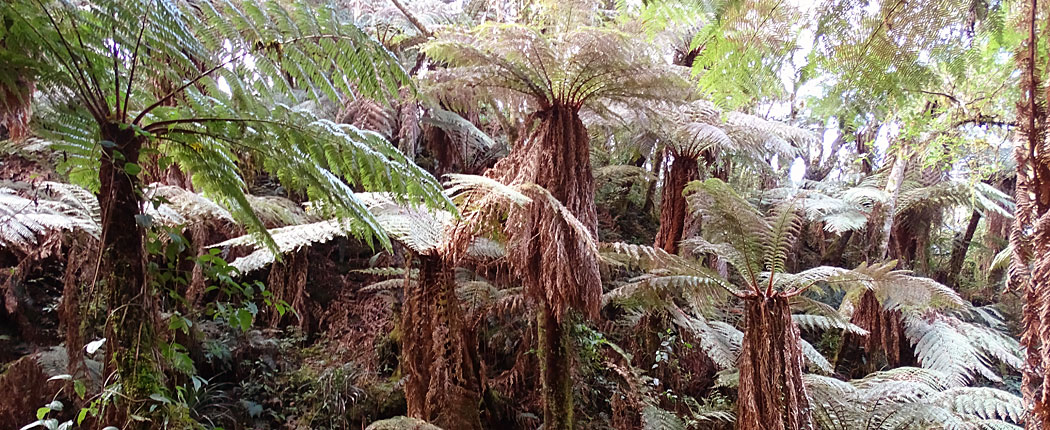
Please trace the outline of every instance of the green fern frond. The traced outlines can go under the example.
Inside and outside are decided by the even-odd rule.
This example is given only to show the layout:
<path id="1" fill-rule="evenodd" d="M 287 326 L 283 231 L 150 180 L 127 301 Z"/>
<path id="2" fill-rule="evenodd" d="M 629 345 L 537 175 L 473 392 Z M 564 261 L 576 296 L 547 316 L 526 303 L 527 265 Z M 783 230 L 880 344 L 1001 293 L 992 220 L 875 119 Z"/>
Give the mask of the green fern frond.
<path id="1" fill-rule="evenodd" d="M 385 277 L 404 277 L 405 273 L 405 269 L 400 267 L 376 267 L 374 268 L 356 269 L 352 272 L 374 276 Z"/>
<path id="2" fill-rule="evenodd" d="M 731 325 L 717 321 L 708 321 L 701 317 L 693 317 L 688 315 L 680 309 L 675 307 L 669 310 L 672 320 L 679 326 L 688 330 L 696 337 L 700 349 L 722 370 L 735 368 L 738 360 L 743 340 L 743 333 Z"/>
<path id="3" fill-rule="evenodd" d="M 479 129 L 472 123 L 454 112 L 438 108 L 431 108 L 423 119 L 423 123 L 442 129 L 443 131 L 453 137 L 453 140 L 465 148 L 469 148 L 478 152 L 483 152 L 497 146 L 497 143 L 487 134 Z"/>
<path id="4" fill-rule="evenodd" d="M 997 372 L 990 367 L 992 357 L 1011 365 L 1019 365 L 1023 363 L 1016 343 L 1004 335 L 995 333 L 946 315 L 930 314 L 926 316 L 905 317 L 905 334 L 913 345 L 919 362 L 924 367 L 938 371 L 948 376 L 953 384 L 962 385 L 972 380 L 976 374 L 993 381 L 1002 380 Z"/>
<path id="5" fill-rule="evenodd" d="M 147 201 L 144 210 L 145 214 L 153 217 L 155 221 L 171 226 L 202 223 L 214 220 L 218 221 L 233 222 L 233 217 L 229 212 L 214 202 L 201 195 L 183 188 L 155 183 L 145 187 L 144 194 Z"/>
<path id="6" fill-rule="evenodd" d="M 834 366 L 818 351 L 807 341 L 803 339 L 800 343 L 800 347 L 808 365 L 811 370 L 825 374 L 830 374 L 834 372 Z"/>
<path id="7" fill-rule="evenodd" d="M 313 223 L 284 227 L 269 230 L 268 234 L 276 245 L 276 251 L 280 254 L 286 254 L 316 243 L 323 243 L 337 237 L 360 234 L 365 227 L 348 221 L 328 220 Z M 262 247 L 247 255 L 234 260 L 230 265 L 242 273 L 248 273 L 266 266 L 277 260 L 277 255 L 268 247 Z M 215 244 L 209 247 L 221 247 L 254 246 L 258 243 L 254 235 L 245 235 Z"/>
<path id="8" fill-rule="evenodd" d="M 667 72 L 667 65 L 662 64 L 658 55 L 631 35 L 613 29 L 586 27 L 574 28 L 553 38 L 540 29 L 518 24 L 501 24 L 485 23 L 467 32 L 449 32 L 440 35 L 423 48 L 429 58 L 452 65 L 455 75 L 455 80 L 485 90 L 495 98 L 511 105 L 530 104 L 537 108 L 558 104 L 578 107 L 586 105 L 596 112 L 608 112 L 608 103 L 629 103 L 639 100 L 679 98 L 686 88 L 685 81 L 676 74 Z M 448 91 L 455 91 L 455 86 L 450 86 Z"/>
<path id="9" fill-rule="evenodd" d="M 989 271 L 1006 270 L 1010 265 L 1011 259 L 1014 251 L 1013 244 L 1008 244 L 1005 248 L 997 253 L 996 254 L 989 265 Z"/>
<path id="10" fill-rule="evenodd" d="M 797 314 L 793 314 L 792 319 L 799 328 L 804 330 L 821 331 L 829 331 L 834 330 L 850 332 L 857 335 L 864 336 L 868 335 L 868 331 L 844 319 L 831 318 L 823 315 Z"/>
<path id="11" fill-rule="evenodd" d="M 672 412 L 665 410 L 653 404 L 648 404 L 641 410 L 642 424 L 643 430 L 686 430 L 687 427 L 684 421 Z"/>
<path id="12" fill-rule="evenodd" d="M 55 142 L 50 148 L 65 155 L 62 167 L 87 188 L 97 189 L 97 167 L 100 159 L 99 130 L 109 124 L 133 128 L 147 140 L 147 149 L 158 151 L 191 175 L 195 188 L 220 205 L 268 246 L 277 249 L 245 194 L 246 187 L 238 166 L 239 155 L 252 155 L 288 189 L 302 193 L 332 212 L 317 216 L 351 218 L 361 224 L 360 236 L 386 245 L 386 238 L 369 214 L 352 196 L 352 189 L 393 192 L 400 199 L 419 200 L 435 208 L 451 209 L 437 181 L 377 134 L 328 121 L 301 107 L 303 102 L 340 103 L 346 98 L 361 95 L 372 98 L 397 92 L 409 79 L 393 55 L 351 22 L 351 17 L 339 8 L 301 3 L 289 6 L 274 0 L 230 2 L 159 3 L 145 0 L 106 0 L 81 7 L 70 3 L 5 3 L 3 7 L 29 24 L 32 34 L 27 37 L 40 48 L 54 73 L 43 75 L 37 85 L 51 99 L 39 117 L 40 135 Z M 52 23 L 42 17 L 46 14 L 61 17 Z M 60 43 L 76 34 L 77 44 Z M 149 75 L 140 70 L 151 66 Z"/>
<path id="13" fill-rule="evenodd" d="M 98 220 L 99 213 L 97 200 L 91 193 L 71 185 L 51 182 L 43 182 L 35 186 L 24 184 L 7 184 L 27 189 L 30 193 L 35 195 L 31 198 L 23 197 L 13 188 L 6 187 L 0 188 L 0 245 L 18 250 L 23 253 L 29 253 L 46 238 L 57 233 L 69 231 L 81 231 L 97 238 L 102 230 Z"/>
<path id="14" fill-rule="evenodd" d="M 388 279 L 366 285 L 357 290 L 362 293 L 369 294 L 391 291 L 398 291 L 403 289 L 405 284 L 405 279 Z"/>
<path id="15" fill-rule="evenodd" d="M 795 201 L 790 203 L 778 206 L 767 216 L 767 221 L 771 228 L 768 232 L 763 232 L 763 241 L 765 245 L 764 259 L 765 271 L 781 273 L 785 271 L 784 264 L 790 251 L 802 229 L 802 220 L 795 208 Z"/>
<path id="16" fill-rule="evenodd" d="M 1015 423 L 1021 423 L 1026 411 L 1021 398 L 1008 392 L 988 387 L 954 387 L 930 396 L 929 402 L 941 405 L 957 414 L 974 416 L 984 420 L 990 420 L 1009 421 Z"/>

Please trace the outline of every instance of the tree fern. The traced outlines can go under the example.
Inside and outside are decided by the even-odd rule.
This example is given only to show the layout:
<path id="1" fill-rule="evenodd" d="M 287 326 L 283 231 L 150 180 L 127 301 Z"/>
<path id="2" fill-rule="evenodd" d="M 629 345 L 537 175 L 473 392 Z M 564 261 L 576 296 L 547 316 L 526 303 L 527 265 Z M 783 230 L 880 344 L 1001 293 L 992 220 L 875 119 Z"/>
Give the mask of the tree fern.
<path id="1" fill-rule="evenodd" d="M 51 98 L 69 94 L 81 100 L 71 112 L 64 103 L 49 103 L 53 111 L 42 113 L 42 132 L 56 142 L 54 149 L 70 154 L 63 166 L 90 189 L 99 185 L 89 173 L 98 159 L 100 147 L 93 124 L 106 122 L 107 113 L 114 113 L 116 120 L 134 128 L 192 176 L 196 186 L 256 233 L 266 232 L 245 197 L 233 150 L 253 153 L 290 188 L 305 191 L 341 216 L 351 216 L 374 223 L 338 177 L 368 189 L 415 195 L 434 205 L 446 205 L 436 182 L 377 135 L 346 125 L 335 124 L 284 103 L 300 88 L 310 100 L 339 102 L 349 94 L 375 95 L 394 91 L 407 80 L 405 73 L 385 49 L 347 21 L 347 17 L 332 7 L 315 8 L 301 2 L 291 9 L 274 2 L 202 3 L 184 11 L 179 5 L 145 0 L 113 0 L 82 8 L 67 5 L 7 4 L 31 24 L 36 42 L 45 50 L 54 70 L 42 84 Z M 148 80 L 141 69 L 143 64 L 164 64 Z M 379 228 L 359 232 L 384 239 Z M 172 83 L 164 88 L 151 87 L 156 82 Z M 107 100 L 97 97 L 103 94 L 114 95 Z M 117 61 L 116 55 L 127 57 L 127 61 Z M 66 43 L 75 36 L 77 43 Z"/>
<path id="2" fill-rule="evenodd" d="M 963 387 L 954 385 L 952 379 L 936 371 L 906 367 L 875 373 L 861 379 L 846 382 L 823 376 L 807 375 L 806 382 L 812 397 L 816 412 L 814 416 L 821 429 L 848 430 L 954 428 L 963 429 L 1006 428 L 1017 429 L 1025 412 L 1018 397 L 1005 391 L 984 387 Z"/>

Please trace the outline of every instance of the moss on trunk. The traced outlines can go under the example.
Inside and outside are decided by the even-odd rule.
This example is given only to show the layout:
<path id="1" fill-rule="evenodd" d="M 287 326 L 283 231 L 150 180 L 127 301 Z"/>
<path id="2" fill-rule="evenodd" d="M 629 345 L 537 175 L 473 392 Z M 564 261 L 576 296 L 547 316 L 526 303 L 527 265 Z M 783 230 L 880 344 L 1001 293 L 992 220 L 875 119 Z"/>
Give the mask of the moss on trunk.
<path id="1" fill-rule="evenodd" d="M 99 200 L 101 207 L 102 229 L 102 250 L 99 279 L 102 284 L 109 315 L 106 326 L 107 370 L 115 370 L 119 376 L 125 396 L 129 399 L 129 412 L 134 413 L 139 401 L 159 391 L 163 378 L 153 343 L 157 337 L 156 324 L 157 311 L 153 293 L 147 284 L 142 230 L 136 220 L 141 211 L 136 167 L 144 140 L 132 129 L 122 124 L 109 124 L 102 129 L 101 135 L 104 145 L 99 176 L 100 184 Z"/>

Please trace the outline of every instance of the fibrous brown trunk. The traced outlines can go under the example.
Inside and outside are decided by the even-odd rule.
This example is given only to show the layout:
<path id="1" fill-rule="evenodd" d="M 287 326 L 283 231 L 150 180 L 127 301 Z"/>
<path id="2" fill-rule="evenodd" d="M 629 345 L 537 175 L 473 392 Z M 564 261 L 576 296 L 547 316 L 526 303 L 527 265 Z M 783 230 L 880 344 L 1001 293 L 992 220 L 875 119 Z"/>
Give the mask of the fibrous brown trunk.
<path id="1" fill-rule="evenodd" d="M 745 330 L 742 351 L 739 361 L 740 379 L 738 395 L 738 430 L 796 430 L 813 428 L 811 411 L 802 378 L 803 362 L 799 330 L 792 320 L 788 299 L 776 293 L 771 297 L 753 296 L 746 298 Z"/>
<path id="2" fill-rule="evenodd" d="M 601 284 L 597 258 L 585 239 L 565 221 L 564 216 L 537 194 L 524 208 L 512 210 L 507 221 L 509 259 L 527 294 L 536 300 L 540 308 L 540 361 L 545 410 L 545 429 L 572 429 L 572 357 L 567 346 L 569 325 L 567 311 L 573 308 L 593 318 L 597 315 L 601 292 Z M 555 103 L 533 115 L 534 128 L 509 156 L 498 162 L 488 174 L 505 184 L 537 184 L 545 189 L 579 220 L 593 238 L 597 239 L 597 215 L 594 202 L 594 185 L 589 156 L 589 137 L 576 107 Z"/>
<path id="3" fill-rule="evenodd" d="M 1022 25 L 1028 39 L 1015 55 L 1021 72 L 1021 99 L 1017 104 L 1018 131 L 1020 138 L 1015 148 L 1015 158 L 1017 162 L 1017 182 L 1015 190 L 1016 212 L 1010 239 L 1014 251 L 1009 272 L 1009 285 L 1024 294 L 1022 344 L 1026 349 L 1026 365 L 1022 373 L 1021 392 L 1027 409 L 1031 411 L 1024 423 L 1027 430 L 1050 428 L 1050 384 L 1046 384 L 1050 369 L 1050 265 L 1050 154 L 1047 150 L 1046 130 L 1047 120 L 1046 103 L 1049 95 L 1043 93 L 1041 71 L 1039 66 L 1038 11 L 1037 0 L 1028 0 Z"/>
<path id="4" fill-rule="evenodd" d="M 32 95 L 36 84 L 23 78 L 15 78 L 15 86 L 0 88 L 0 127 L 6 129 L 6 138 L 17 141 L 30 136 L 29 124 L 32 114 Z M 0 141 L 5 137 L 0 136 Z"/>
<path id="5" fill-rule="evenodd" d="M 675 156 L 668 171 L 665 175 L 663 191 L 661 200 L 660 225 L 653 247 L 660 248 L 672 254 L 678 253 L 678 243 L 682 240 L 688 215 L 686 201 L 682 193 L 689 182 L 699 179 L 699 172 L 697 160 L 689 157 Z"/>
<path id="6" fill-rule="evenodd" d="M 883 308 L 873 291 L 869 290 L 862 295 L 851 317 L 852 323 L 869 332 L 867 336 L 861 336 L 849 333 L 844 334 L 836 360 L 836 365 L 841 361 L 846 361 L 853 372 L 850 376 L 858 378 L 882 369 L 915 365 L 914 353 L 911 345 L 905 336 L 901 312 L 896 310 L 892 311 Z M 858 345 L 863 351 L 857 350 Z"/>
<path id="7" fill-rule="evenodd" d="M 155 328 L 157 310 L 146 279 L 145 252 L 143 245 L 143 233 L 136 218 L 140 213 L 140 200 L 137 193 L 138 178 L 128 166 L 137 162 L 145 139 L 136 135 L 134 130 L 121 124 L 108 124 L 102 128 L 103 152 L 99 176 L 100 180 L 99 202 L 101 207 L 102 231 L 100 279 L 103 285 L 109 316 L 106 326 L 107 356 L 107 370 L 115 370 L 119 376 L 125 395 L 133 401 L 144 399 L 157 392 L 163 378 L 158 366 L 158 361 L 153 343 L 157 336 Z"/>
<path id="8" fill-rule="evenodd" d="M 304 249 L 286 254 L 283 261 L 272 264 L 267 279 L 267 287 L 273 295 L 271 299 L 286 302 L 293 309 L 301 311 L 298 315 L 298 322 L 300 328 L 310 327 L 310 313 L 306 312 L 308 295 L 306 290 L 307 282 L 307 274 L 309 265 L 308 250 Z M 293 314 L 289 313 L 282 314 L 270 309 L 269 327 L 279 327 L 283 321 L 293 318 Z"/>
<path id="9" fill-rule="evenodd" d="M 464 148 L 459 144 L 444 130 L 439 127 L 429 125 L 424 127 L 423 136 L 424 144 L 434 159 L 436 165 L 434 169 L 436 176 L 440 177 L 445 174 L 461 172 L 463 169 Z"/>
<path id="10" fill-rule="evenodd" d="M 406 276 L 405 301 L 402 312 L 403 339 L 402 352 L 402 366 L 406 379 L 404 387 L 408 412 L 408 416 L 425 420 L 447 430 L 481 430 L 479 410 L 482 390 L 473 332 L 467 327 L 455 293 L 454 268 L 438 256 L 419 256 L 418 282 Z"/>

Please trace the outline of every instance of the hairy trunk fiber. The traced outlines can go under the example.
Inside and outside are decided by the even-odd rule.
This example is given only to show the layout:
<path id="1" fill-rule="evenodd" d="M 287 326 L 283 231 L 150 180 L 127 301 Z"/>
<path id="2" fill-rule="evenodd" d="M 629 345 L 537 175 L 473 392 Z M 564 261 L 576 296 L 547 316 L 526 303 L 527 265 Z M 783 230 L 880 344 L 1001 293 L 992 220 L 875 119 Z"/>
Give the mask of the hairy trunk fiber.
<path id="1" fill-rule="evenodd" d="M 772 297 L 749 297 L 746 302 L 745 330 L 741 355 L 739 359 L 740 379 L 738 395 L 738 430 L 796 430 L 813 428 L 811 412 L 802 378 L 803 361 L 799 330 L 792 320 L 788 299 L 777 294 Z"/>
<path id="2" fill-rule="evenodd" d="M 135 134 L 133 129 L 117 124 L 107 124 L 102 130 L 102 139 L 113 144 L 104 146 L 100 171 L 100 186 L 99 201 L 101 208 L 102 230 L 100 280 L 103 286 L 109 317 L 106 326 L 107 348 L 107 365 L 117 372 L 125 394 L 132 402 L 144 399 L 157 391 L 162 379 L 155 350 L 152 343 L 156 339 L 155 320 L 157 312 L 146 278 L 143 233 L 135 218 L 140 212 L 137 175 L 128 173 L 127 165 L 138 161 L 143 139 Z"/>
<path id="3" fill-rule="evenodd" d="M 1020 138 L 1015 148 L 1015 158 L 1017 162 L 1017 182 L 1015 190 L 1016 212 L 1010 240 L 1014 248 L 1009 275 L 1009 285 L 1024 294 L 1022 344 L 1026 349 L 1026 365 L 1022 373 L 1021 390 L 1026 408 L 1031 411 L 1026 420 L 1026 428 L 1030 430 L 1050 428 L 1050 385 L 1046 382 L 1050 373 L 1050 276 L 1050 184 L 1050 154 L 1047 150 L 1046 130 L 1047 122 L 1046 104 L 1048 95 L 1042 92 L 1042 81 L 1038 49 L 1038 6 L 1036 0 L 1031 0 L 1025 4 L 1023 27 L 1028 37 L 1015 56 L 1021 72 L 1021 99 L 1018 103 L 1017 121 Z"/>
<path id="4" fill-rule="evenodd" d="M 579 232 L 568 224 L 559 210 L 547 203 L 541 195 L 535 195 L 533 201 L 521 209 L 512 210 L 507 222 L 509 259 L 527 294 L 538 302 L 541 314 L 539 328 L 540 361 L 545 408 L 546 429 L 572 429 L 572 357 L 567 346 L 568 324 L 567 310 L 574 309 L 593 317 L 597 315 L 601 292 L 601 284 L 597 257 Z M 597 216 L 594 201 L 594 185 L 589 156 L 589 137 L 576 108 L 556 103 L 532 116 L 535 126 L 527 138 L 493 168 L 490 175 L 507 184 L 537 184 L 545 189 L 579 220 L 593 238 L 597 239 Z"/>
<path id="5" fill-rule="evenodd" d="M 848 367 L 853 370 L 850 376 L 858 378 L 879 370 L 904 366 L 910 366 L 915 364 L 914 352 L 904 333 L 904 325 L 900 311 L 889 311 L 883 308 L 873 292 L 869 290 L 863 294 L 851 318 L 851 322 L 869 332 L 868 336 L 860 336 L 849 333 L 844 334 L 836 360 L 836 367 Z M 847 366 L 839 366 L 839 362 L 845 362 Z"/>
<path id="6" fill-rule="evenodd" d="M 309 296 L 306 290 L 307 282 L 307 275 L 309 264 L 307 248 L 284 255 L 284 261 L 272 263 L 267 279 L 267 288 L 272 294 L 272 299 L 286 302 L 291 308 L 300 312 L 298 322 L 300 328 L 310 327 L 310 314 L 307 310 L 307 300 Z M 270 327 L 279 327 L 283 321 L 291 318 L 293 314 L 287 312 L 283 315 L 275 310 L 267 309 L 270 313 L 268 323 Z"/>
<path id="7" fill-rule="evenodd" d="M 444 130 L 435 126 L 428 125 L 424 127 L 423 136 L 424 144 L 426 148 L 432 156 L 436 164 L 434 171 L 439 178 L 443 175 L 450 173 L 455 173 L 463 171 L 464 155 L 464 148 L 459 144 Z"/>
<path id="8" fill-rule="evenodd" d="M 10 87 L 4 86 L 0 91 L 0 128 L 6 129 L 6 138 L 17 141 L 28 137 L 30 132 L 29 125 L 32 113 L 31 101 L 34 90 L 35 84 L 20 77 L 15 77 L 16 85 Z M 0 132 L 0 140 L 5 139 L 4 135 Z"/>
<path id="9" fill-rule="evenodd" d="M 418 283 L 408 279 L 405 284 L 405 301 L 402 317 L 403 332 L 402 365 L 406 375 L 405 390 L 408 416 L 425 420 L 448 430 L 481 430 L 479 410 L 481 391 L 480 372 L 473 334 L 466 326 L 461 308 L 455 296 L 454 269 L 438 256 L 420 256 Z"/>
<path id="10" fill-rule="evenodd" d="M 1032 0 L 1026 6 L 1024 26 L 1029 38 L 1017 55 L 1021 76 L 1022 99 L 1018 104 L 1018 118 L 1020 141 L 1015 150 L 1017 165 L 1017 183 L 1015 191 L 1016 211 L 1011 237 L 1014 252 L 1009 273 L 1009 284 L 1024 293 L 1022 345 L 1026 348 L 1026 365 L 1022 375 L 1021 391 L 1026 405 L 1032 412 L 1025 421 L 1028 430 L 1050 428 L 1050 406 L 1047 402 L 1050 397 L 1050 384 L 1046 384 L 1050 365 L 1050 299 L 1047 294 L 1050 281 L 1050 222 L 1047 218 L 1050 211 L 1050 153 L 1046 152 L 1047 95 L 1040 92 L 1042 79 L 1037 64 L 1038 56 L 1037 21 L 1038 9 L 1036 1 Z"/>
<path id="11" fill-rule="evenodd" d="M 688 218 L 686 200 L 683 194 L 684 189 L 688 183 L 699 178 L 698 164 L 696 159 L 682 156 L 675 156 L 669 170 L 666 174 L 661 201 L 660 226 L 653 246 L 673 254 L 677 253 L 679 242 L 682 240 L 687 218 Z"/>
<path id="12" fill-rule="evenodd" d="M 962 236 L 956 238 L 953 244 L 952 250 L 947 269 L 941 277 L 941 282 L 948 286 L 955 288 L 967 253 L 982 216 L 979 211 L 974 210 L 971 215 L 967 228 Z"/>

